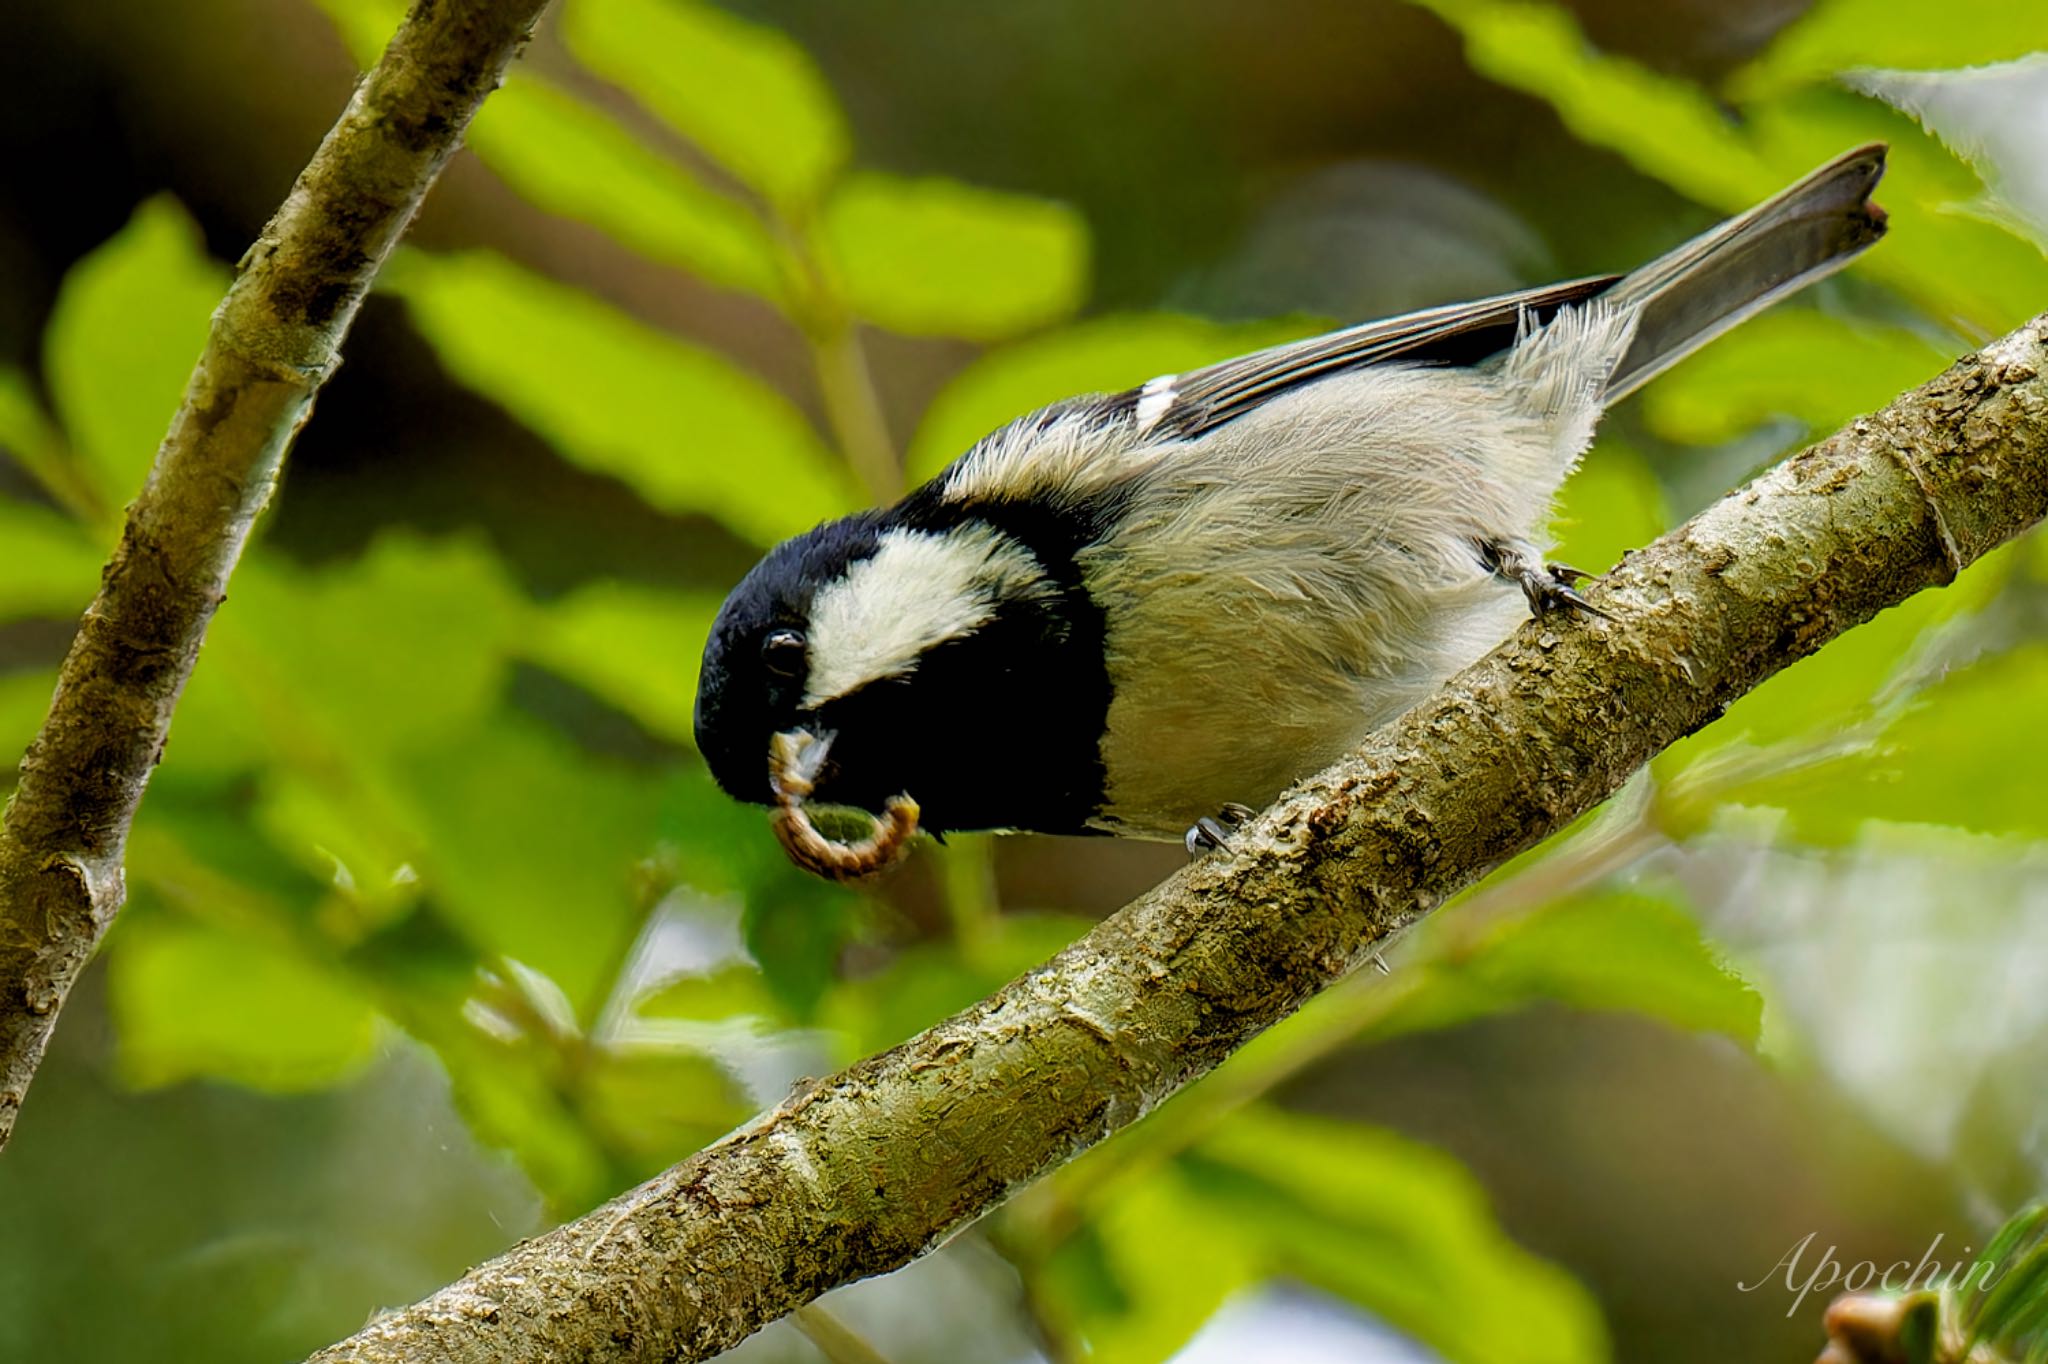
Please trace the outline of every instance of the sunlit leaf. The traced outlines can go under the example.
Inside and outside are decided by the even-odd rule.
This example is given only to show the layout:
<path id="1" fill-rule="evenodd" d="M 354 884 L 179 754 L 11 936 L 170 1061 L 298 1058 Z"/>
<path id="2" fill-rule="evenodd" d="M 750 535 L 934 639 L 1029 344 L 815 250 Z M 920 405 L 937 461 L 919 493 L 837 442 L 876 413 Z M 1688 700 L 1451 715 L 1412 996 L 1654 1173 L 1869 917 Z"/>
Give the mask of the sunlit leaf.
<path id="1" fill-rule="evenodd" d="M 1178 314 L 1116 316 L 1079 323 L 1051 334 L 1007 346 L 968 366 L 930 405 L 910 449 L 909 472 L 914 479 L 928 478 L 967 450 L 978 439 L 1012 419 L 1048 403 L 1083 392 L 1123 390 L 1162 373 L 1176 373 L 1295 338 L 1314 329 L 1312 324 L 1297 321 L 1226 325 Z"/>
<path id="2" fill-rule="evenodd" d="M 237 933 L 162 914 L 132 914 L 124 918 L 109 964 L 109 998 L 119 1041 L 117 1060 L 127 1082 L 149 1088 L 201 1077 L 222 1078 L 260 1089 L 289 1090 L 323 1087 L 348 1076 L 369 1057 L 376 1035 L 374 1011 L 356 992 L 297 953 Z"/>
<path id="3" fill-rule="evenodd" d="M 1064 1281 L 1096 1275 L 1104 1282 L 1087 1293 L 1062 1293 L 1053 1305 L 1074 1315 L 1068 1327 L 1088 1342 L 1090 1357 L 1106 1364 L 1151 1364 L 1168 1359 L 1196 1333 L 1234 1291 L 1262 1280 L 1264 1254 L 1253 1223 L 1205 1204 L 1179 1170 L 1169 1167 L 1125 1190 L 1091 1219 L 1090 1241 L 1074 1248 L 1087 1254 L 1087 1262 L 1062 1265 L 1054 1272 Z"/>
<path id="4" fill-rule="evenodd" d="M 679 594 L 617 581 L 588 584 L 539 612 L 537 630 L 523 645 L 530 656 L 629 713 L 654 732 L 682 743 L 693 743 L 693 713 L 697 676 L 705 639 L 719 603 L 708 596 Z"/>
<path id="5" fill-rule="evenodd" d="M 0 364 L 0 458 L 11 457 L 34 477 L 45 479 L 51 476 L 67 455 L 63 440 L 43 407 L 41 399 L 27 374 L 11 366 Z"/>
<path id="6" fill-rule="evenodd" d="M 400 296 L 451 372 L 550 440 L 568 460 L 624 480 L 657 508 L 707 513 L 762 543 L 776 542 L 856 505 L 849 483 L 802 416 L 776 391 L 715 353 L 652 328 L 594 299 L 483 252 L 434 257 L 411 251 L 392 261 L 383 282 Z"/>
<path id="7" fill-rule="evenodd" d="M 635 903 L 637 861 L 653 852 L 660 785 L 648 774 L 584 754 L 566 741 L 510 714 L 408 761 L 408 785 L 423 821 L 425 892 L 437 910 L 485 953 L 510 958 L 550 979 L 580 1011 L 604 996 L 623 953 L 637 932 L 641 908 Z"/>
<path id="8" fill-rule="evenodd" d="M 1730 794 L 1729 799 L 1787 809 L 1800 836 L 1829 843 L 1852 840 L 1870 820 L 1948 825 L 1983 833 L 2048 837 L 2048 807 L 2039 798 L 2035 775 L 2048 760 L 2048 730 L 2031 723 L 1989 723 L 1986 717 L 2032 717 L 2048 706 L 2048 648 L 2038 644 L 1983 659 L 1924 690 L 1915 706 L 1884 732 L 1874 745 L 1834 761 L 1763 779 Z"/>
<path id="9" fill-rule="evenodd" d="M 2048 251 L 2048 187 L 2030 173 L 2038 159 L 2038 129 L 2048 118 L 2048 53 L 2037 52 L 2027 58 L 1993 65 L 1941 71 L 1861 70 L 1846 78 L 1850 85 L 1911 115 L 1977 172 L 1988 188 L 1983 199 L 1957 206 L 1958 213 L 1973 213 L 2006 225 Z"/>
<path id="10" fill-rule="evenodd" d="M 1996 23 L 1957 22 L 1957 11 L 1943 0 L 1822 0 L 1803 11 L 1755 60 L 1729 80 L 1729 89 L 1737 98 L 1752 99 L 1799 84 L 1827 80 L 1849 69 L 1877 66 L 1919 70 L 1943 70 L 2006 61 L 2048 49 L 2048 13 L 2027 5 L 2001 12 Z"/>
<path id="11" fill-rule="evenodd" d="M 0 620 L 30 616 L 70 618 L 81 614 L 97 590 L 102 556 L 89 537 L 73 522 L 42 508 L 0 499 L 0 556 L 4 556 L 4 567 L 0 567 Z"/>
<path id="12" fill-rule="evenodd" d="M 1204 1140 L 1187 1166 L 1202 1203 L 1233 1214 L 1236 1225 L 1262 1242 L 1271 1271 L 1296 1277 L 1357 1302 L 1460 1364 L 1588 1364 L 1608 1357 L 1604 1328 L 1591 1296 L 1565 1272 L 1519 1248 L 1501 1232 L 1476 1181 L 1454 1159 L 1391 1133 L 1262 1107 L 1245 1111 Z"/>
<path id="13" fill-rule="evenodd" d="M 1560 491 L 1558 512 L 1553 523 L 1558 539 L 1555 560 L 1598 574 L 1617 562 L 1624 552 L 1647 545 L 1669 527 L 1671 517 L 1661 486 L 1641 455 L 1618 438 L 1603 436 Z"/>
<path id="14" fill-rule="evenodd" d="M 1734 440 L 1763 422 L 1782 417 L 1794 418 L 1815 434 L 1831 430 L 1855 416 L 1877 409 L 1941 371 L 1953 357 L 1914 332 L 1862 323 L 1854 325 L 1811 309 L 1784 308 L 1757 318 L 1690 358 L 1645 390 L 1643 408 L 1653 428 L 1668 438 L 1702 445 Z"/>
<path id="15" fill-rule="evenodd" d="M 382 752 L 431 746 L 484 713 L 496 697 L 525 606 L 494 557 L 479 542 L 387 536 L 358 561 L 309 572 L 272 559 L 238 573 L 231 608 L 221 612 L 209 639 L 207 664 L 217 666 L 222 686 L 238 697 L 246 721 L 259 727 L 279 759 L 311 756 L 294 744 L 301 735 L 314 744 Z M 202 665 L 197 679 L 216 668 Z"/>
<path id="16" fill-rule="evenodd" d="M 1578 138 L 1620 153 L 1641 171 L 1726 214 L 1741 211 L 1788 185 L 1823 161 L 1864 141 L 1891 143 L 1890 175 L 1878 196 L 1891 215 L 1891 234 L 1851 268 L 1900 288 L 1944 323 L 1955 318 L 1993 336 L 2028 316 L 2028 300 L 2048 294 L 2048 259 L 2022 236 L 1956 208 L 1982 194 L 1976 177 L 1910 121 L 1880 103 L 1834 88 L 1806 87 L 1748 105 L 1734 120 L 1711 92 L 1590 46 L 1568 10 L 1525 0 L 1417 0 L 1461 32 L 1472 67 L 1498 82 L 1545 99 Z"/>
<path id="17" fill-rule="evenodd" d="M 773 299 L 781 294 L 781 268 L 775 248 L 760 220 L 735 198 L 712 190 L 675 161 L 660 154 L 609 115 L 528 70 L 515 68 L 479 111 L 465 137 L 465 144 L 518 193 L 543 210 L 590 224 L 652 260 L 680 267 L 709 281 Z M 337 27 L 359 65 L 367 69 L 375 62 L 405 13 L 400 0 L 315 0 Z"/>
<path id="18" fill-rule="evenodd" d="M 709 189 L 680 166 L 651 149 L 615 120 L 544 81 L 515 72 L 480 112 L 465 140 L 487 165 L 523 196 L 547 211 L 590 224 L 652 260 L 682 268 L 709 281 L 774 300 L 782 296 L 782 269 L 774 244 L 757 218 L 737 200 Z"/>
<path id="19" fill-rule="evenodd" d="M 814 198 L 848 154 L 849 136 L 835 96 L 803 49 L 784 34 L 696 0 L 571 0 L 563 12 L 563 30 L 571 50 L 589 69 L 623 87 L 750 186 L 774 201 L 798 206 Z"/>
<path id="20" fill-rule="evenodd" d="M 822 248 L 854 313 L 892 331 L 996 340 L 1059 320 L 1080 306 L 1087 289 L 1088 231 L 1079 213 L 1064 204 L 995 191 L 937 178 L 911 180 L 866 172 L 841 183 L 825 206 L 820 233 Z"/>
<path id="21" fill-rule="evenodd" d="M 118 507 L 134 496 L 163 438 L 204 344 L 211 314 L 226 292 L 227 271 L 207 256 L 197 228 L 173 200 L 160 196 L 139 207 L 127 226 L 68 272 L 44 337 L 46 376 L 57 411 L 76 451 L 106 503 Z"/>
<path id="22" fill-rule="evenodd" d="M 735 1125 L 752 1111 L 732 1077 L 708 1056 L 683 1048 L 606 1048 L 582 1078 L 582 1099 L 590 1120 L 600 1126 L 611 1146 L 636 1161 L 631 1174 L 644 1179 L 690 1154 Z"/>

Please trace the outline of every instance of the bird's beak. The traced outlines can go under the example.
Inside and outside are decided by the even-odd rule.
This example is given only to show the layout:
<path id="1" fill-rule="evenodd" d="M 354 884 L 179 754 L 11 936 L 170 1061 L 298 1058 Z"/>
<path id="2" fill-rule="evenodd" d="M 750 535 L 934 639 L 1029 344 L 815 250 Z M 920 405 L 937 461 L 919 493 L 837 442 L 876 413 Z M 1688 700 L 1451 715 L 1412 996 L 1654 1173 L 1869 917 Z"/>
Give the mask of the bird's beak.
<path id="1" fill-rule="evenodd" d="M 779 800 L 793 799 L 800 803 L 809 798 L 823 769 L 836 735 L 832 732 L 816 733 L 803 728 L 776 733 L 771 740 L 769 755 L 770 787 Z"/>

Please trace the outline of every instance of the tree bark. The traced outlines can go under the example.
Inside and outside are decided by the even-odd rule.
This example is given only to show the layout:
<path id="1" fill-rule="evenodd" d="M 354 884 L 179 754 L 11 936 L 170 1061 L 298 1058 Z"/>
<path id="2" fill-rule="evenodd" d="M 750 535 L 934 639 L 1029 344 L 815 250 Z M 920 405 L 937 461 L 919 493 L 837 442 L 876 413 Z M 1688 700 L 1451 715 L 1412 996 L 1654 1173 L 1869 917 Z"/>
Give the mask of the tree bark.
<path id="1" fill-rule="evenodd" d="M 1053 960 L 923 1035 L 821 1082 L 657 1178 L 314 1357 L 317 1364 L 498 1364 L 702 1360 L 833 1287 L 902 1266 L 1031 1181 L 1148 1112 L 1453 894 L 1597 805 L 1661 749 L 1712 720 L 1735 698 L 1850 627 L 1959 571 L 2048 512 L 2048 313 L 1875 415 L 1784 462 L 1615 568 L 1591 593 L 1611 618 L 1538 619 L 1341 761 L 1297 786 L 1234 840 L 1116 914 Z"/>
<path id="2" fill-rule="evenodd" d="M 546 0 L 416 0 L 400 28 L 239 268 L 238 278 L 215 313 L 206 347 L 61 671 L 50 712 L 26 756 L 0 828 L 0 1147 L 5 1145 L 68 991 L 122 904 L 124 841 L 206 630 L 259 513 L 270 497 L 286 451 L 330 373 L 362 299 L 482 102 L 524 43 Z"/>

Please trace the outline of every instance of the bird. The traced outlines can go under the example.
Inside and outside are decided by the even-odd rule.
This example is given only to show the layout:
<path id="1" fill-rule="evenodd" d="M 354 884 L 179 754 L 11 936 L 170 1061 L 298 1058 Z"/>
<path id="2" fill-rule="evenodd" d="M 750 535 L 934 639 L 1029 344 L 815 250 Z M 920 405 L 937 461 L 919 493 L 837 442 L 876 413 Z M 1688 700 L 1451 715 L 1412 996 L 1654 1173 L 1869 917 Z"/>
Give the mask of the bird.
<path id="1" fill-rule="evenodd" d="M 1110 393 L 1071 397 L 1008 422 L 894 504 L 829 521 L 770 550 L 726 598 L 706 639 L 693 718 L 696 745 L 716 783 L 734 799 L 793 810 L 806 801 L 870 812 L 879 823 L 857 856 L 817 834 L 808 857 L 786 836 L 793 858 L 824 875 L 863 875 L 895 856 L 906 832 L 1021 831 L 1186 840 L 1192 853 L 1221 844 L 1244 816 L 1337 757 L 1506 638 L 1525 614 L 1602 612 L 1577 586 L 1586 574 L 1545 561 L 1546 527 L 1559 488 L 1589 447 L 1603 411 L 1715 337 L 1848 261 L 1884 236 L 1886 215 L 1869 197 L 1884 172 L 1886 147 L 1876 143 L 1846 152 L 1769 199 L 1629 273 L 1577 279 L 1356 325 Z"/>

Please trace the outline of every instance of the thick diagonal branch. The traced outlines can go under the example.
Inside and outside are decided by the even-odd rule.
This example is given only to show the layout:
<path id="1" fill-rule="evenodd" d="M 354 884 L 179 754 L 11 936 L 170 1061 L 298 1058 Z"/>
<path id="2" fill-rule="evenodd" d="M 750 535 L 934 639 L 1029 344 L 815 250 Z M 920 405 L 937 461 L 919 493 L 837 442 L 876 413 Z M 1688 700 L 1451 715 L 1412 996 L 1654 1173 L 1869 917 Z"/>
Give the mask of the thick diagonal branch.
<path id="1" fill-rule="evenodd" d="M 0 1146 L 6 1141 L 67 993 L 122 902 L 124 842 L 205 632 L 255 520 L 270 496 L 287 448 L 331 371 L 362 299 L 479 106 L 519 50 L 546 0 L 419 0 L 240 267 L 238 278 L 215 314 L 206 347 L 65 663 L 48 717 L 21 765 L 20 780 L 0 825 Z"/>
<path id="2" fill-rule="evenodd" d="M 832 1287 L 899 1267 L 1029 1182 L 1134 1120 L 1352 969 L 1395 932 L 1603 800 L 1662 748 L 1714 719 L 1735 698 L 1850 627 L 1959 571 L 2048 512 L 2048 314 L 1875 415 L 1787 461 L 1617 567 L 1596 592 L 1611 618 L 1536 621 L 1345 759 L 1290 792 L 1234 842 L 1122 910 L 1049 963 L 919 1037 L 830 1078 L 658 1178 L 315 1357 L 322 1364 L 497 1364 L 701 1360 Z"/>

